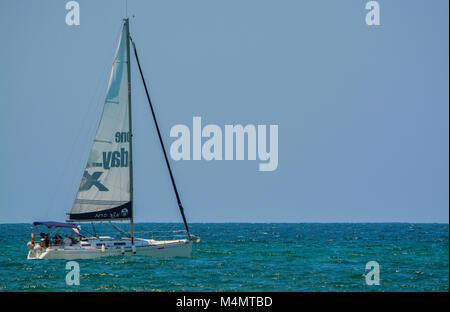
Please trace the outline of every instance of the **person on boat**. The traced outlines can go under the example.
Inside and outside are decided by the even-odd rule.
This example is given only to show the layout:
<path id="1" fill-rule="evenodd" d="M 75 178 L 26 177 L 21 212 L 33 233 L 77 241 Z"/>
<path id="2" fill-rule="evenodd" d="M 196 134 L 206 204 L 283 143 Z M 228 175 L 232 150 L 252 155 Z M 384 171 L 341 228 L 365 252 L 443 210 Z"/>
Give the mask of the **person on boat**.
<path id="1" fill-rule="evenodd" d="M 41 247 L 45 248 L 49 247 L 49 239 L 48 234 L 44 233 L 40 233 L 41 239 L 40 238 L 40 243 Z"/>
<path id="2" fill-rule="evenodd" d="M 53 243 L 56 245 L 60 245 L 62 240 L 62 237 L 57 233 L 56 233 L 53 238 Z"/>
<path id="3" fill-rule="evenodd" d="M 34 235 L 35 234 L 31 233 L 31 242 L 30 240 L 27 244 L 28 249 L 31 251 L 33 251 L 35 247 L 35 244 Z"/>
<path id="4" fill-rule="evenodd" d="M 78 242 L 78 238 L 76 237 L 80 234 L 75 233 L 77 232 L 75 231 L 72 229 L 72 230 L 69 237 L 71 239 L 72 243 L 72 244 L 76 244 Z"/>
<path id="5" fill-rule="evenodd" d="M 63 241 L 64 246 L 71 246 L 72 244 L 72 240 L 69 236 L 67 233 Z"/>

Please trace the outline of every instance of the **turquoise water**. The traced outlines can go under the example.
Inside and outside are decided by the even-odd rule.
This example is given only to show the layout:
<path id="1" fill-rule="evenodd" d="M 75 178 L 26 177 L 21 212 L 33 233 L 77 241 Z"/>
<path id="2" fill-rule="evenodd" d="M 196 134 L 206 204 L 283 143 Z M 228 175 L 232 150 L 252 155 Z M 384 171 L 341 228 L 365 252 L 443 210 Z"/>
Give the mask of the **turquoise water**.
<path id="1" fill-rule="evenodd" d="M 0 291 L 449 291 L 449 224 L 404 224 L 396 223 L 374 224 L 256 224 L 242 223 L 215 224 L 191 224 L 191 231 L 201 237 L 201 242 L 194 245 L 192 258 L 159 259 L 134 256 L 122 256 L 88 260 L 77 260 L 80 265 L 80 286 L 67 286 L 64 279 L 68 272 L 65 268 L 66 260 L 26 260 L 27 248 L 31 224 L 0 224 Z M 365 264 L 370 261 L 377 261 L 380 265 L 380 285 L 368 286 L 365 282 Z M 179 224 L 164 224 L 138 223 L 135 230 L 148 237 L 150 231 L 181 228 Z M 97 226 L 97 231 L 112 235 L 109 224 Z"/>

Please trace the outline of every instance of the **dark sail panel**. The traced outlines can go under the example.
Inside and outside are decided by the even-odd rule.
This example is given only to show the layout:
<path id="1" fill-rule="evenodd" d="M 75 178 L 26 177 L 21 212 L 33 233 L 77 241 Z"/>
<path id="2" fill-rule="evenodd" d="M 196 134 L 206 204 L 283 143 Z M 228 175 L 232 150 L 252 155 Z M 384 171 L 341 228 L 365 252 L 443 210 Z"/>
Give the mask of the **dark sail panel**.
<path id="1" fill-rule="evenodd" d="M 121 220 L 130 219 L 132 216 L 132 206 L 130 201 L 124 204 L 117 207 L 96 211 L 91 212 L 79 213 L 69 213 L 69 221 L 96 221 L 117 220 Z"/>

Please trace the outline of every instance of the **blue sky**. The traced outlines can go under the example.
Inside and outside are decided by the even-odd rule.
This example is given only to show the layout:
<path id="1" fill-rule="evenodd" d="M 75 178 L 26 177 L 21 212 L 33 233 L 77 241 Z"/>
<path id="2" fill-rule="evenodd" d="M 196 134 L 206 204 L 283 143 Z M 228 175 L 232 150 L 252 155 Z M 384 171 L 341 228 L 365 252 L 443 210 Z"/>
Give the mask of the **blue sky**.
<path id="1" fill-rule="evenodd" d="M 150 1 L 128 0 L 129 13 L 135 15 L 129 27 L 136 42 L 164 139 L 168 147 L 173 140 L 169 135 L 170 128 L 178 123 L 192 127 L 192 116 L 201 116 L 203 124 L 277 124 L 279 128 L 279 163 L 276 172 L 259 172 L 257 161 L 187 161 L 171 162 L 189 222 L 449 222 L 449 124 L 448 1 L 381 1 L 381 26 L 370 27 L 365 24 L 365 1 L 272 1 Z M 0 2 L 0 73 L 1 162 L 0 222 L 27 222 L 46 219 L 62 221 L 72 205 L 98 121 L 124 12 L 124 1 L 78 1 L 81 8 L 81 26 L 66 26 L 65 1 L 39 1 L 7 0 Z M 132 92 L 134 137 L 135 195 L 136 221 L 181 221 L 136 66 L 132 63 Z"/>

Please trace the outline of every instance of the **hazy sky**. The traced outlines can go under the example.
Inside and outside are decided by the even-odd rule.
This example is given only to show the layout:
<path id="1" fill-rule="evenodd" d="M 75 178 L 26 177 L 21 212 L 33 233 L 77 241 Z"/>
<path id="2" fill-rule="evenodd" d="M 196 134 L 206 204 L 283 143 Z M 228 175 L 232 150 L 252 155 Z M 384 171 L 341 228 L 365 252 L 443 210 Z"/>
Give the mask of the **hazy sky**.
<path id="1" fill-rule="evenodd" d="M 279 165 L 274 172 L 258 172 L 258 161 L 171 161 L 189 222 L 448 222 L 449 218 L 449 99 L 448 0 L 381 1 L 381 26 L 366 26 L 365 21 L 365 1 L 306 0 L 170 1 L 128 0 L 129 13 L 136 15 L 129 26 L 136 43 L 167 148 L 174 139 L 169 137 L 170 128 L 178 123 L 192 127 L 192 116 L 201 116 L 204 124 L 276 124 L 279 128 Z M 0 222 L 29 222 L 33 220 L 64 220 L 72 205 L 99 119 L 124 12 L 124 1 L 80 0 L 81 26 L 68 26 L 65 22 L 65 1 L 1 0 L 0 5 L 0 115 L 1 121 L 0 188 Z M 181 221 L 136 65 L 132 59 L 132 94 L 134 137 L 135 217 L 138 222 Z"/>

